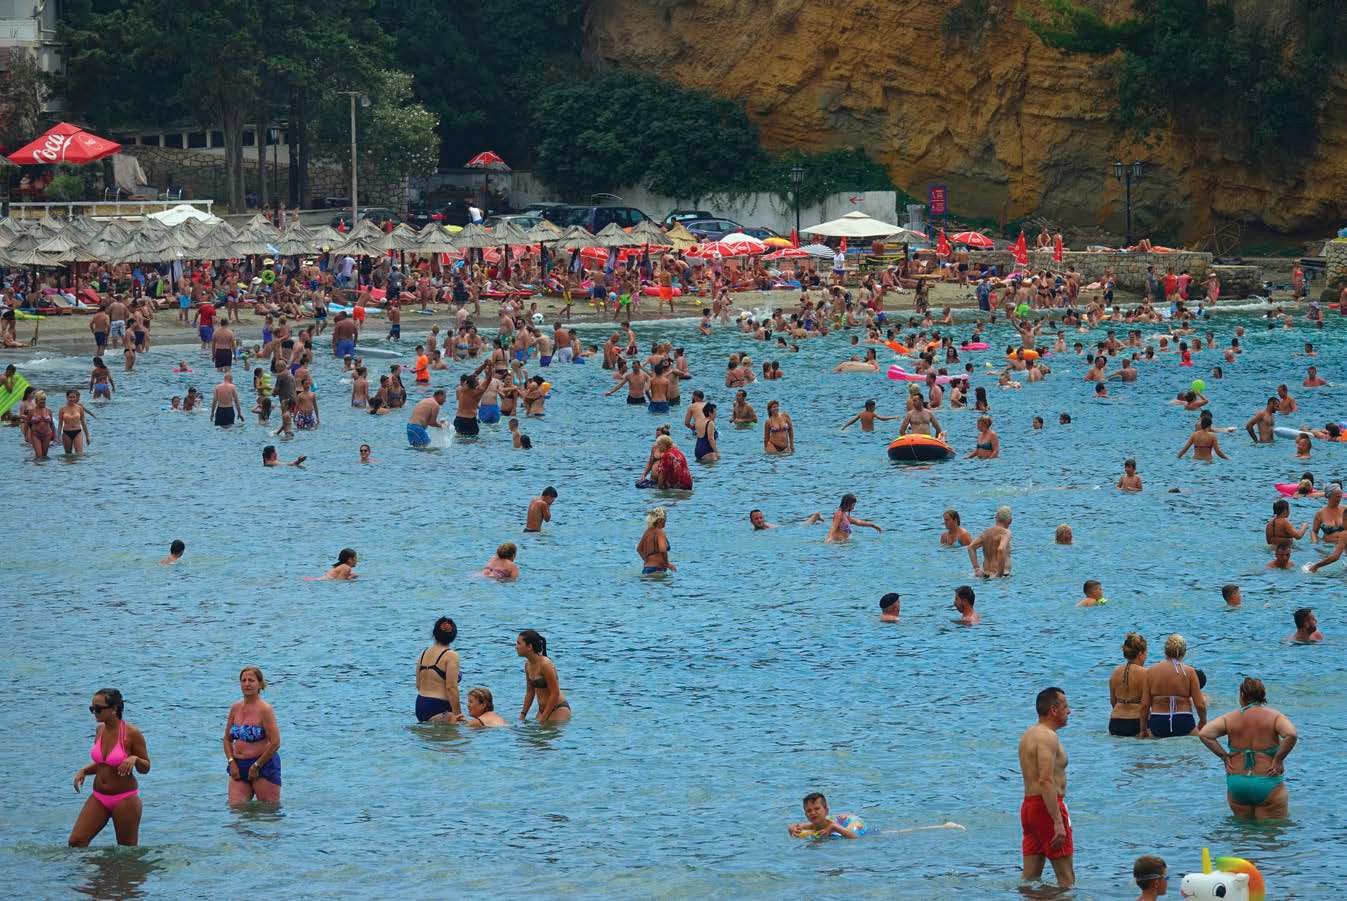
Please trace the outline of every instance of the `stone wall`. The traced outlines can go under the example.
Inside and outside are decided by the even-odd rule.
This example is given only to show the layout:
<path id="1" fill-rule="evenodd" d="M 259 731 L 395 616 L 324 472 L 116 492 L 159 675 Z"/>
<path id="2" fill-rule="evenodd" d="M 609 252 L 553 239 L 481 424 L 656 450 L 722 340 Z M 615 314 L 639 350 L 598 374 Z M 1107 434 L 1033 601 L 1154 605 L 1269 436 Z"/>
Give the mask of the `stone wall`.
<path id="1" fill-rule="evenodd" d="M 201 151 L 136 145 L 126 145 L 121 151 L 138 159 L 150 183 L 161 190 L 171 186 L 182 186 L 185 199 L 212 198 L 222 203 L 225 196 L 225 171 L 223 155 Z M 391 180 L 362 170 L 359 179 L 361 206 L 385 206 L 404 211 L 407 205 L 407 179 Z M 311 194 L 317 204 L 326 196 L 348 197 L 350 192 L 349 170 L 344 165 L 313 163 L 309 168 Z M 279 197 L 288 198 L 289 168 L 287 163 L 274 164 L 269 158 L 265 163 L 269 199 L 274 200 L 271 187 L 279 188 Z M 258 193 L 259 164 L 254 151 L 251 155 L 245 147 L 244 170 L 245 193 Z"/>
<path id="2" fill-rule="evenodd" d="M 1163 277 L 1168 267 L 1173 267 L 1176 273 L 1187 269 L 1196 281 L 1205 278 L 1211 268 L 1211 253 L 1179 252 L 1174 253 L 1064 252 L 1062 263 L 1055 262 L 1051 251 L 1030 250 L 1028 268 L 1032 270 L 1047 269 L 1057 271 L 1073 268 L 1082 274 L 1087 282 L 1102 279 L 1106 269 L 1112 270 L 1118 289 L 1143 295 L 1147 267 L 1153 265 L 1158 276 Z M 997 266 L 1004 272 L 1014 268 L 1013 255 L 1007 249 L 981 252 L 970 252 L 970 260 L 975 264 L 984 263 Z"/>
<path id="3" fill-rule="evenodd" d="M 1340 283 L 1347 282 L 1347 238 L 1336 238 L 1325 243 L 1323 252 L 1326 262 L 1326 282 L 1330 288 Z"/>

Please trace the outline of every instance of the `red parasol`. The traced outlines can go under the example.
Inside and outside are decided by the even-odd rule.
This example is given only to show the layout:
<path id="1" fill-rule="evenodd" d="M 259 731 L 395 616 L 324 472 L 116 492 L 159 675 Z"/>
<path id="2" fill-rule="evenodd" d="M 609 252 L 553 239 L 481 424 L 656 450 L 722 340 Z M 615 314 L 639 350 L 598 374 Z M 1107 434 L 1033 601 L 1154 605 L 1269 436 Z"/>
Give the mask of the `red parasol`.
<path id="1" fill-rule="evenodd" d="M 1014 259 L 1020 265 L 1027 265 L 1028 261 L 1027 244 L 1024 232 L 1021 230 L 1013 248 Z"/>
<path id="2" fill-rule="evenodd" d="M 989 249 L 994 246 L 993 240 L 981 233 L 966 231 L 954 234 L 949 240 L 954 244 L 961 244 L 970 247 Z"/>
<path id="3" fill-rule="evenodd" d="M 1062 262 L 1064 249 L 1062 237 L 1059 234 L 1054 237 L 1053 260 L 1056 262 Z"/>
<path id="4" fill-rule="evenodd" d="M 43 135 L 9 156 L 12 162 L 22 165 L 38 165 L 64 163 L 79 165 L 99 160 L 117 153 L 120 149 L 120 144 L 92 134 L 74 125 L 62 121 Z"/>
<path id="5" fill-rule="evenodd" d="M 844 254 L 847 253 L 848 248 L 847 239 L 844 235 L 840 241 L 839 248 L 840 252 Z"/>
<path id="6" fill-rule="evenodd" d="M 950 244 L 943 229 L 941 229 L 938 234 L 936 250 L 937 256 L 948 256 L 951 252 Z"/>
<path id="7" fill-rule="evenodd" d="M 489 210 L 489 175 L 490 171 L 508 172 L 512 171 L 502 158 L 496 152 L 488 150 L 478 153 L 464 165 L 468 168 L 476 168 L 484 170 L 484 185 L 483 196 L 481 200 L 481 206 L 484 211 Z"/>
<path id="8" fill-rule="evenodd" d="M 795 229 L 791 229 L 790 240 L 792 247 L 800 247 L 798 231 Z"/>
<path id="9" fill-rule="evenodd" d="M 797 247 L 788 247 L 779 249 L 764 256 L 762 259 L 767 260 L 795 259 L 800 258 L 808 258 L 812 255 Z"/>

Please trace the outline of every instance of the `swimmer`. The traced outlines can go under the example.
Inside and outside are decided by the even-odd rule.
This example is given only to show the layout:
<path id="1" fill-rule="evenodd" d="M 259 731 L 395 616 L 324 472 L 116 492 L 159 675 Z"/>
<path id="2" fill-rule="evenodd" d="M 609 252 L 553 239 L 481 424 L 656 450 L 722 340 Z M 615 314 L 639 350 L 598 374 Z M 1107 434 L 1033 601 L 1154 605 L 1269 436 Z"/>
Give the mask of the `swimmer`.
<path id="1" fill-rule="evenodd" d="M 489 728 L 507 726 L 507 722 L 494 710 L 494 703 L 492 695 L 488 688 L 481 687 L 475 687 L 469 690 L 467 697 L 468 716 L 461 721 L 472 728 Z"/>
<path id="2" fill-rule="evenodd" d="M 1186 642 L 1181 635 L 1171 634 L 1164 644 L 1165 658 L 1147 668 L 1140 710 L 1142 728 L 1141 737 L 1167 738 L 1185 736 L 1206 726 L 1206 707 L 1196 669 L 1182 664 L 1187 650 Z M 1160 699 L 1168 702 L 1166 712 L 1153 712 L 1152 708 Z"/>
<path id="3" fill-rule="evenodd" d="M 556 722 L 570 720 L 572 709 L 559 686 L 559 679 L 555 665 L 547 655 L 547 640 L 533 629 L 520 632 L 516 640 L 516 655 L 525 658 L 524 671 L 526 686 L 525 697 L 519 719 L 525 721 L 530 708 L 536 699 L 538 706 L 537 722 Z"/>
<path id="4" fill-rule="evenodd" d="M 981 624 L 981 615 L 974 610 L 975 594 L 971 586 L 964 585 L 956 588 L 953 601 L 954 608 L 961 616 L 956 622 L 969 626 Z"/>
<path id="5" fill-rule="evenodd" d="M 834 514 L 825 542 L 831 543 L 847 541 L 851 538 L 852 525 L 870 528 L 882 533 L 882 528 L 874 523 L 856 518 L 851 515 L 857 502 L 855 495 L 848 493 L 841 498 L 838 509 Z"/>
<path id="6" fill-rule="evenodd" d="M 1103 595 L 1103 591 L 1101 583 L 1096 580 L 1086 580 L 1083 585 L 1083 591 L 1084 597 L 1075 605 L 1078 607 L 1089 607 L 1100 606 L 1107 604 L 1107 600 Z"/>
<path id="7" fill-rule="evenodd" d="M 977 419 L 978 438 L 974 448 L 966 457 L 970 459 L 981 459 L 985 460 L 998 458 L 1000 447 L 999 437 L 992 428 L 992 418 L 986 414 Z"/>
<path id="8" fill-rule="evenodd" d="M 836 373 L 848 373 L 855 372 L 870 373 L 879 371 L 880 365 L 872 355 L 869 359 L 862 361 L 853 355 L 850 359 L 837 364 L 832 371 Z"/>
<path id="9" fill-rule="evenodd" d="M 1317 618 L 1312 608 L 1304 607 L 1294 611 L 1293 618 L 1296 630 L 1285 640 L 1296 643 L 1314 643 L 1324 640 L 1323 634 L 1318 628 Z"/>
<path id="10" fill-rule="evenodd" d="M 418 722 L 455 722 L 461 718 L 459 691 L 460 659 L 458 653 L 450 648 L 457 635 L 457 626 L 451 617 L 440 616 L 432 627 L 432 644 L 422 651 L 417 661 L 415 713 Z"/>
<path id="11" fill-rule="evenodd" d="M 73 389 L 66 392 L 66 404 L 59 409 L 56 415 L 59 425 L 63 448 L 65 454 L 82 454 L 90 439 L 87 416 L 91 415 L 80 402 L 80 393 Z"/>
<path id="12" fill-rule="evenodd" d="M 1224 600 L 1228 608 L 1234 608 L 1239 607 L 1242 603 L 1242 592 L 1238 585 L 1232 583 L 1222 586 L 1221 593 Z"/>
<path id="13" fill-rule="evenodd" d="M 1274 549 L 1274 559 L 1264 567 L 1271 570 L 1288 570 L 1296 568 L 1294 562 L 1291 558 L 1293 547 L 1292 542 L 1288 540 L 1277 542 Z"/>
<path id="14" fill-rule="evenodd" d="M 760 531 L 777 528 L 775 524 L 767 522 L 763 513 L 760 509 L 756 508 L 750 511 L 749 518 L 750 523 L 754 531 Z M 811 525 L 817 524 L 821 522 L 823 518 L 821 513 L 816 511 L 800 521 L 802 524 Z"/>
<path id="15" fill-rule="evenodd" d="M 363 464 L 370 464 L 376 462 L 371 455 L 371 447 L 367 444 L 363 444 L 358 448 L 359 458 L 359 462 Z"/>
<path id="16" fill-rule="evenodd" d="M 788 834 L 793 837 L 810 837 L 821 838 L 837 835 L 847 839 L 859 839 L 859 832 L 842 826 L 840 817 L 836 818 L 830 816 L 828 802 L 823 794 L 815 792 L 805 796 L 803 800 L 803 811 L 807 821 L 800 823 L 793 823 L 788 826 Z"/>
<path id="17" fill-rule="evenodd" d="M 1034 416 L 1031 425 L 1033 430 L 1042 430 L 1044 426 L 1044 419 L 1040 416 Z"/>
<path id="18" fill-rule="evenodd" d="M 1280 498 L 1272 503 L 1273 516 L 1265 525 L 1265 541 L 1270 546 L 1275 546 L 1284 541 L 1289 542 L 1303 538 L 1310 527 L 1310 523 L 1302 523 L 1299 529 L 1293 527 L 1289 519 L 1290 509 L 1289 502 L 1284 498 Z"/>
<path id="19" fill-rule="evenodd" d="M 746 390 L 739 389 L 736 393 L 732 411 L 732 424 L 739 425 L 752 424 L 758 422 L 758 417 L 753 407 L 748 403 Z"/>
<path id="20" fill-rule="evenodd" d="M 1074 883 L 1072 827 L 1065 803 L 1067 756 L 1056 733 L 1068 724 L 1070 709 L 1065 692 L 1055 686 L 1039 691 L 1035 703 L 1038 720 L 1026 730 L 1019 741 L 1018 755 L 1023 781 L 1024 798 L 1020 810 L 1023 864 L 1021 880 L 1027 882 L 1041 878 L 1045 861 L 1051 861 L 1060 890 L 1069 889 Z"/>
<path id="21" fill-rule="evenodd" d="M 1110 735 L 1122 737 L 1137 737 L 1141 734 L 1140 705 L 1145 676 L 1145 666 L 1147 654 L 1147 643 L 1144 637 L 1135 632 L 1128 632 L 1121 647 L 1125 662 L 1113 670 L 1109 680 L 1109 690 L 1111 709 L 1108 731 Z M 1130 672 L 1134 668 L 1138 669 L 1136 673 Z"/>
<path id="22" fill-rule="evenodd" d="M 417 402 L 412 411 L 406 427 L 406 434 L 410 447 L 423 448 L 430 446 L 432 440 L 428 428 L 444 429 L 446 425 L 439 417 L 441 409 L 447 399 L 447 392 L 443 389 L 436 389 L 431 396 Z M 476 421 L 475 417 L 473 421 L 475 427 Z"/>
<path id="23" fill-rule="evenodd" d="M 358 577 L 353 568 L 357 565 L 357 554 L 355 550 L 350 548 L 344 548 L 339 552 L 338 560 L 321 579 L 326 580 L 354 580 Z"/>
<path id="24" fill-rule="evenodd" d="M 228 774 L 228 802 L 232 807 L 253 800 L 269 803 L 279 803 L 281 791 L 280 729 L 272 706 L 261 698 L 266 682 L 261 670 L 255 666 L 246 666 L 238 673 L 242 699 L 231 706 L 225 725 L 223 740 Z"/>
<path id="25" fill-rule="evenodd" d="M 879 606 L 881 611 L 880 622 L 894 623 L 898 622 L 900 618 L 900 605 L 901 599 L 898 593 L 891 592 L 883 595 L 879 602 Z"/>
<path id="26" fill-rule="evenodd" d="M 793 423 L 789 415 L 780 409 L 780 402 L 772 399 L 767 406 L 767 418 L 764 424 L 764 452 L 770 455 L 794 453 L 795 448 Z"/>
<path id="27" fill-rule="evenodd" d="M 1124 473 L 1118 481 L 1115 487 L 1119 490 L 1130 492 L 1139 492 L 1143 490 L 1142 478 L 1137 473 L 1137 468 L 1135 459 L 1128 458 L 1124 463 Z"/>
<path id="28" fill-rule="evenodd" d="M 274 445 L 266 445 L 262 451 L 262 466 L 270 468 L 282 465 L 278 458 L 278 452 Z M 287 465 L 295 467 L 301 468 L 308 456 L 302 455 Z"/>
<path id="29" fill-rule="evenodd" d="M 1302 382 L 1302 386 L 1308 388 L 1314 388 L 1327 386 L 1330 384 L 1321 378 L 1318 374 L 1317 366 L 1312 365 L 1308 367 L 1306 377 Z"/>
<path id="30" fill-rule="evenodd" d="M 168 555 L 159 561 L 159 565 L 173 565 L 179 562 L 185 553 L 186 545 L 181 539 L 174 539 L 171 543 Z"/>
<path id="31" fill-rule="evenodd" d="M 643 561 L 642 576 L 666 572 L 676 572 L 677 568 L 669 559 L 670 544 L 665 533 L 667 515 L 664 507 L 655 507 L 646 514 L 646 528 L 635 550 Z"/>
<path id="32" fill-rule="evenodd" d="M 1193 461 L 1213 462 L 1213 454 L 1223 460 L 1230 459 L 1220 447 L 1218 438 L 1215 431 L 1211 425 L 1212 420 L 1209 415 L 1204 412 L 1199 421 L 1198 427 L 1191 434 L 1177 456 L 1181 460 L 1191 447 L 1193 451 Z"/>
<path id="33" fill-rule="evenodd" d="M 962 527 L 960 514 L 955 509 L 947 509 L 942 516 L 945 528 L 939 539 L 942 546 L 952 547 L 956 545 L 967 547 L 973 540 L 968 530 Z"/>
<path id="34" fill-rule="evenodd" d="M 104 688 L 94 693 L 89 709 L 98 724 L 90 753 L 91 763 L 76 770 L 73 779 L 74 789 L 79 792 L 85 779 L 92 774 L 95 778 L 92 795 L 83 805 L 68 839 L 69 847 L 87 847 L 106 825 L 109 820 L 113 822 L 118 845 L 137 846 L 142 807 L 137 781 L 133 773 L 148 774 L 151 768 L 145 737 L 140 730 L 123 720 L 124 700 L 119 689 Z"/>
<path id="35" fill-rule="evenodd" d="M 840 430 L 845 431 L 849 426 L 858 422 L 862 432 L 873 432 L 875 421 L 890 421 L 899 420 L 901 417 L 883 416 L 876 413 L 877 400 L 871 399 L 865 402 L 863 410 L 857 413 L 842 426 Z"/>
<path id="36" fill-rule="evenodd" d="M 1071 545 L 1073 542 L 1073 532 L 1069 525 L 1065 524 L 1060 524 L 1056 529 L 1054 535 L 1054 540 L 1056 544 L 1063 545 Z"/>
<path id="37" fill-rule="evenodd" d="M 974 577 L 1009 576 L 1011 571 L 1011 537 L 1010 527 L 1013 517 L 1009 506 L 1002 506 L 996 510 L 994 524 L 983 532 L 966 547 L 973 566 Z M 983 560 L 980 566 L 978 559 L 978 550 L 983 552 Z"/>
<path id="38" fill-rule="evenodd" d="M 519 578 L 520 571 L 515 561 L 517 550 L 516 546 L 510 542 L 505 542 L 498 547 L 492 559 L 487 562 L 482 571 L 483 576 L 501 581 L 511 581 Z"/>
<path id="39" fill-rule="evenodd" d="M 1278 401 L 1276 397 L 1268 397 L 1265 408 L 1255 413 L 1245 425 L 1245 429 L 1254 443 L 1271 443 L 1274 439 L 1275 417 L 1278 406 Z"/>
<path id="40" fill-rule="evenodd" d="M 542 523 L 551 521 L 550 509 L 559 494 L 554 487 L 549 485 L 543 489 L 542 493 L 531 501 L 526 514 L 525 532 L 542 532 Z"/>
<path id="41" fill-rule="evenodd" d="M 1255 820 L 1284 819 L 1288 816 L 1289 801 L 1284 776 L 1284 762 L 1299 741 L 1296 728 L 1283 713 L 1267 706 L 1265 687 L 1260 680 L 1246 676 L 1239 689 L 1240 709 L 1220 716 L 1200 730 L 1199 737 L 1203 745 L 1222 761 L 1225 770 L 1228 806 L 1236 817 Z M 1228 749 L 1218 742 L 1223 736 L 1228 739 Z"/>
<path id="42" fill-rule="evenodd" d="M 1162 858 L 1152 855 L 1143 855 L 1135 861 L 1133 869 L 1133 878 L 1141 892 L 1136 901 L 1157 901 L 1163 895 L 1167 894 L 1168 885 L 1167 866 Z"/>
<path id="43" fill-rule="evenodd" d="M 1295 459 L 1310 459 L 1312 456 L 1312 442 L 1309 434 L 1303 432 L 1296 435 L 1295 443 Z"/>

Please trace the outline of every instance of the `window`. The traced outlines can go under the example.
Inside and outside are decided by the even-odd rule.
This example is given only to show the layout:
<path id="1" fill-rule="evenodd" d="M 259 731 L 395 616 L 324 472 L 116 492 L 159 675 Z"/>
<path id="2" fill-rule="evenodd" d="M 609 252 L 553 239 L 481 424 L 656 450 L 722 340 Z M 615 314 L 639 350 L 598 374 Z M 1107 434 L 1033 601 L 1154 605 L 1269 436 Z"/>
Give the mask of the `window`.
<path id="1" fill-rule="evenodd" d="M 610 211 L 614 221 L 622 228 L 626 228 L 634 224 L 630 215 L 631 211 L 627 208 L 615 208 Z"/>
<path id="2" fill-rule="evenodd" d="M 579 225 L 584 225 L 588 217 L 589 209 L 582 207 L 570 209 L 566 213 L 566 226 Z"/>
<path id="3" fill-rule="evenodd" d="M 188 148 L 199 149 L 207 147 L 207 134 L 204 132 L 194 132 L 187 135 L 187 144 Z"/>
<path id="4" fill-rule="evenodd" d="M 222 147 L 224 144 L 224 138 L 223 131 L 211 131 L 209 145 L 211 147 Z"/>
<path id="5" fill-rule="evenodd" d="M 614 213 L 612 209 L 600 207 L 594 210 L 594 220 L 593 231 L 596 233 L 601 230 L 614 220 Z"/>
<path id="6" fill-rule="evenodd" d="M 639 210 L 633 208 L 629 208 L 628 211 L 630 218 L 631 225 L 635 225 L 649 218 Z"/>
<path id="7" fill-rule="evenodd" d="M 182 133 L 168 133 L 163 136 L 164 141 L 163 146 L 170 148 L 181 148 L 184 146 Z"/>
<path id="8" fill-rule="evenodd" d="M 256 140 L 256 135 L 254 130 L 244 130 L 242 134 L 242 146 L 247 147 L 255 146 Z"/>

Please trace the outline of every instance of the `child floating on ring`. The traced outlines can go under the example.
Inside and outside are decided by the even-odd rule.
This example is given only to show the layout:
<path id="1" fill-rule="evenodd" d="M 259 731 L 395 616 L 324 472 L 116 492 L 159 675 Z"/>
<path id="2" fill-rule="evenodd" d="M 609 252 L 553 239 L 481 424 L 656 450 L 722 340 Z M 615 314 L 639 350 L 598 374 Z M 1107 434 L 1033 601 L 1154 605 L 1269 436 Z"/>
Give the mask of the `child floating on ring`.
<path id="1" fill-rule="evenodd" d="M 849 839 L 856 839 L 865 833 L 865 825 L 857 816 L 847 813 L 830 816 L 827 799 L 822 793 L 814 792 L 805 796 L 803 800 L 803 810 L 807 821 L 803 823 L 793 823 L 788 826 L 788 832 L 792 837 L 803 838 L 820 838 L 834 836 Z"/>

